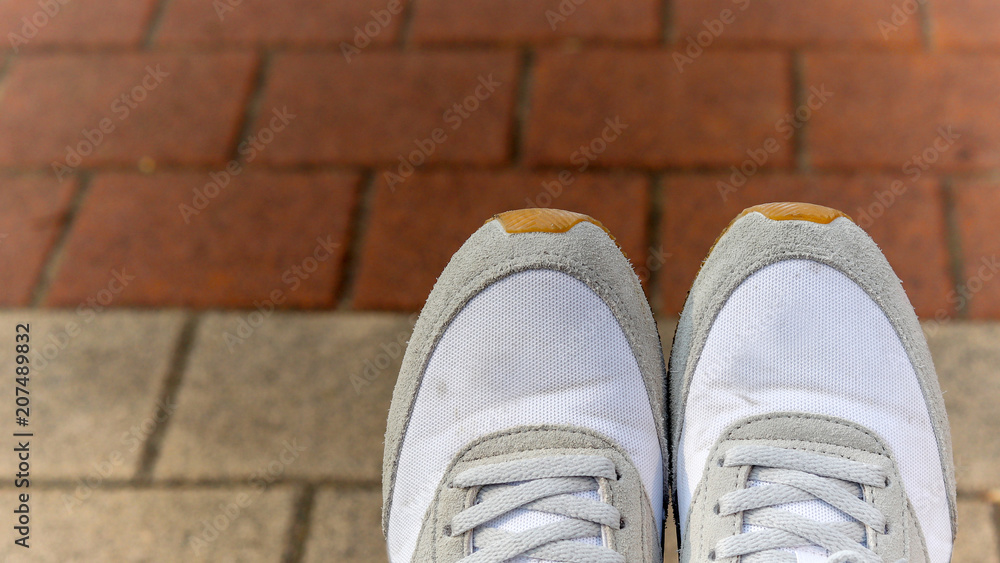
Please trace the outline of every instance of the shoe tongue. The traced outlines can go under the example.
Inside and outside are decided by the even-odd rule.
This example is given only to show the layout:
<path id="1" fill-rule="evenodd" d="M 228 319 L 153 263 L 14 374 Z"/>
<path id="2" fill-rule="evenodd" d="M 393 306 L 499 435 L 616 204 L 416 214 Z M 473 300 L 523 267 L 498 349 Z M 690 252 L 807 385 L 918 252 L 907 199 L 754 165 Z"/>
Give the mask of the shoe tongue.
<path id="1" fill-rule="evenodd" d="M 829 504 L 819 499 L 776 505 L 772 508 L 789 512 L 820 523 L 833 523 L 854 521 L 851 517 Z M 795 554 L 798 563 L 825 563 L 831 554 L 826 550 L 816 545 L 810 545 L 786 550 Z M 745 533 L 764 530 L 762 527 L 744 524 L 741 532 Z M 751 479 L 747 483 L 748 488 L 770 484 L 766 481 Z M 862 498 L 862 491 L 859 485 L 852 485 L 858 498 Z"/>
<path id="2" fill-rule="evenodd" d="M 530 529 L 547 525 L 566 519 L 564 516 L 534 510 L 518 509 L 504 514 L 493 520 L 485 523 L 479 528 L 490 528 L 499 529 L 512 534 L 526 531 Z M 525 483 L 514 483 L 510 484 L 482 487 L 476 502 L 482 502 L 484 494 L 488 495 L 491 491 L 512 486 L 518 486 Z M 597 501 L 601 499 L 596 489 L 572 494 L 578 497 Z M 509 560 L 514 563 L 555 563 L 545 560 L 522 556 Z M 573 541 L 597 545 L 602 545 L 602 539 L 598 536 L 582 538 Z M 476 549 L 476 540 L 478 529 L 473 532 L 473 548 Z"/>

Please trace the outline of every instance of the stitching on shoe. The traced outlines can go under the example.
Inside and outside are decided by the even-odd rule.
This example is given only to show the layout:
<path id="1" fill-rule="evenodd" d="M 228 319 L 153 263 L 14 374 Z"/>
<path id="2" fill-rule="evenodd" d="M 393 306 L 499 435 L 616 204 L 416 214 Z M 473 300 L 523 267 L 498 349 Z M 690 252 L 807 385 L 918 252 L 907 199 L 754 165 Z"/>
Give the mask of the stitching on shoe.
<path id="1" fill-rule="evenodd" d="M 727 434 L 725 439 L 730 440 L 742 440 L 738 438 L 731 438 L 732 433 L 737 430 L 759 421 L 764 420 L 796 419 L 801 420 L 819 420 L 839 426 L 861 432 L 873 439 L 880 449 L 883 455 L 889 455 L 891 454 L 878 435 L 866 428 L 849 422 L 824 415 L 812 414 L 780 413 L 768 414 L 755 416 L 746 419 L 735 426 L 731 427 Z"/>

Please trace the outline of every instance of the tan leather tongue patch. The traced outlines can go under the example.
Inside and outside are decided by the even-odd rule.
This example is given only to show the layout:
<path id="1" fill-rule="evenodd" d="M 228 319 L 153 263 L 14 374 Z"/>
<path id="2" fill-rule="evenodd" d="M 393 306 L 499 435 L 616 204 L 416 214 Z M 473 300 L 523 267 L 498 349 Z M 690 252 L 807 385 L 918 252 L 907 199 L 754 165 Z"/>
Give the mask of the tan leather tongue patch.
<path id="1" fill-rule="evenodd" d="M 851 219 L 847 214 L 835 209 L 810 203 L 792 202 L 774 202 L 753 206 L 746 209 L 738 215 L 736 219 L 757 211 L 770 219 L 779 221 L 786 220 L 800 220 L 823 224 L 827 224 L 840 217 Z"/>
<path id="2" fill-rule="evenodd" d="M 508 233 L 546 232 L 551 233 L 564 233 L 580 222 L 589 222 L 602 228 L 605 232 L 609 232 L 600 222 L 585 214 L 556 209 L 540 208 L 524 209 L 509 211 L 495 215 L 486 222 L 497 219 Z"/>

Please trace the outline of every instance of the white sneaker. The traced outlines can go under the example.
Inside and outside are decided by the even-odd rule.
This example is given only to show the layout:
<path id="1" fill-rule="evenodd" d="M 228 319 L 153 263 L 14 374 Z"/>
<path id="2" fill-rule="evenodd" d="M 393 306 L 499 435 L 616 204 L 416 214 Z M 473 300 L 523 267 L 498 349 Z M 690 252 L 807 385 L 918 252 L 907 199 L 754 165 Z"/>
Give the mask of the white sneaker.
<path id="1" fill-rule="evenodd" d="M 665 444 L 664 404 L 665 372 L 655 324 L 638 280 L 628 262 L 599 223 L 584 215 L 554 210 L 523 210 L 497 215 L 476 232 L 454 256 L 429 297 L 408 346 L 393 397 L 386 435 L 383 520 L 391 562 L 441 562 L 562 561 L 586 563 L 661 562 Z"/>
<path id="2" fill-rule="evenodd" d="M 681 561 L 875 562 L 948 563 L 955 530 L 955 482 L 947 418 L 931 358 L 921 328 L 898 280 L 873 241 L 842 212 L 810 204 L 776 203 L 746 209 L 722 235 L 703 264 L 682 312 L 670 362 L 670 396 L 675 506 L 680 529 Z"/>

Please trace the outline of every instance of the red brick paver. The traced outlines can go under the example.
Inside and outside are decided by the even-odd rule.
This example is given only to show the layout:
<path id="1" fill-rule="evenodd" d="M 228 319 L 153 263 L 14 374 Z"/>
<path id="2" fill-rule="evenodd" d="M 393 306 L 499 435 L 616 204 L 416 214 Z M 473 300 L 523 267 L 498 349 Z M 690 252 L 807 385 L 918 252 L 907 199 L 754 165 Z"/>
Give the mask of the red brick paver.
<path id="1" fill-rule="evenodd" d="M 659 0 L 637 0 L 626 2 L 611 0 L 588 0 L 584 2 L 561 0 L 509 0 L 502 2 L 456 2 L 448 0 L 421 0 L 415 7 L 413 26 L 413 41 L 421 43 L 471 41 L 492 41 L 541 43 L 568 37 L 625 41 L 656 42 L 662 34 L 661 7 Z"/>
<path id="2" fill-rule="evenodd" d="M 462 54 L 446 52 L 405 53 L 362 51 L 349 64 L 341 54 L 286 54 L 275 58 L 267 92 L 262 104 L 263 116 L 257 127 L 264 127 L 268 109 L 286 107 L 297 116 L 296 121 L 263 152 L 263 161 L 279 164 L 297 163 L 400 164 L 403 158 L 413 163 L 436 162 L 500 163 L 507 157 L 513 100 L 517 85 L 517 58 L 513 52 L 481 52 Z"/>
<path id="3" fill-rule="evenodd" d="M 0 51 L 7 50 L 20 52 L 38 47 L 66 46 L 75 47 L 139 46 L 146 33 L 157 0 L 103 0 L 98 7 L 95 3 L 64 0 L 8 0 L 0 3 Z"/>
<path id="4" fill-rule="evenodd" d="M 383 44 L 396 40 L 405 4 L 404 0 L 268 0 L 242 3 L 230 2 L 206 2 L 202 0 L 175 0 L 169 4 L 156 40 L 158 44 L 182 45 L 255 44 L 331 44 L 345 41 L 355 45 Z"/>
<path id="5" fill-rule="evenodd" d="M 840 46 L 850 47 L 863 46 L 878 48 L 918 47 L 920 43 L 920 16 L 903 13 L 894 19 L 894 7 L 902 2 L 898 0 L 841 0 L 837 2 L 803 2 L 796 0 L 679 0 L 675 3 L 676 41 L 687 48 L 693 42 L 702 46 L 715 44 L 766 45 L 799 47 Z"/>
<path id="6" fill-rule="evenodd" d="M 1000 4 L 992 0 L 952 0 L 947 2 L 935 2 L 930 9 L 934 25 L 934 39 L 940 47 L 961 49 L 992 48 L 1000 47 Z"/>
<path id="7" fill-rule="evenodd" d="M 57 182 L 51 177 L 34 175 L 17 177 L 0 177 L 0 287 L 4 288 L 0 296 L 0 306 L 23 306 L 29 304 L 32 292 L 38 281 L 44 264 L 63 225 L 76 182 L 72 180 Z"/>
<path id="8" fill-rule="evenodd" d="M 720 181 L 732 186 L 727 176 L 671 176 L 666 178 L 661 241 L 665 251 L 673 255 L 659 277 L 664 313 L 676 314 L 681 310 L 687 292 L 712 244 L 728 223 L 742 210 L 755 204 L 774 201 L 802 201 L 821 204 L 843 210 L 873 236 L 902 280 L 905 288 L 919 315 L 929 318 L 939 314 L 950 315 L 955 311 L 947 298 L 950 282 L 942 195 L 939 182 L 926 177 L 914 183 L 904 176 L 827 176 L 810 178 L 784 174 L 762 175 L 752 177 L 746 185 L 733 191 L 726 187 L 720 188 Z"/>
<path id="9" fill-rule="evenodd" d="M 791 162 L 791 151 L 780 122 L 791 109 L 788 57 L 775 53 L 707 53 L 678 68 L 671 51 L 598 50 L 578 54 L 544 53 L 538 58 L 524 154 L 530 162 L 556 165 L 575 164 L 595 160 L 598 164 L 648 167 L 669 166 L 726 165 L 748 158 L 746 151 L 771 146 L 766 162 L 779 165 Z M 615 140 L 607 142 L 617 133 L 606 125 L 617 118 L 627 126 Z"/>
<path id="10" fill-rule="evenodd" d="M 805 85 L 823 85 L 833 93 L 830 102 L 814 115 L 808 125 L 810 149 L 813 164 L 820 167 L 881 167 L 904 173 L 989 168 L 1000 165 L 1000 130 L 994 124 L 1000 122 L 1000 56 L 872 54 L 823 54 L 806 55 Z"/>
<path id="11" fill-rule="evenodd" d="M 556 187 L 560 177 L 557 173 L 483 172 L 453 173 L 417 173 L 393 192 L 384 178 L 379 180 L 358 272 L 353 307 L 361 309 L 419 310 L 436 279 L 454 252 L 486 219 L 499 212 L 527 207 L 555 207 L 591 214 L 610 229 L 633 262 L 642 268 L 646 260 L 646 217 L 648 210 L 648 179 L 642 174 L 565 174 L 565 187 Z"/>
<path id="12" fill-rule="evenodd" d="M 5 90 L 0 98 L 0 165 L 58 168 L 62 173 L 103 164 L 133 165 L 145 156 L 159 163 L 220 163 L 231 152 L 249 91 L 255 58 L 246 54 L 203 54 L 192 56 L 161 53 L 73 55 L 67 54 L 27 56 L 15 61 L 4 82 Z"/>
<path id="13" fill-rule="evenodd" d="M 340 261 L 303 286 L 291 306 L 333 306 L 340 278 L 350 279 L 353 308 L 416 309 L 449 255 L 486 215 L 546 193 L 540 183 L 564 170 L 581 177 L 556 200 L 605 216 L 598 193 L 638 194 L 635 206 L 622 194 L 609 211 L 623 237 L 642 267 L 657 253 L 665 312 L 676 312 L 709 240 L 743 206 L 774 199 L 811 200 L 857 211 L 876 204 L 892 178 L 912 186 L 870 227 L 905 281 L 921 315 L 998 316 L 989 285 L 956 311 L 949 264 L 973 264 L 989 251 L 992 234 L 983 215 L 993 215 L 992 177 L 1000 167 L 1000 41 L 992 32 L 1000 10 L 985 0 L 940 3 L 850 0 L 822 5 L 780 0 L 635 1 L 511 0 L 507 3 L 379 0 L 198 1 L 108 0 L 97 7 L 58 0 L 10 0 L 0 3 L 0 31 L 16 29 L 46 6 L 61 5 L 17 55 L 0 40 L 0 173 L 14 178 L 47 176 L 50 183 L 82 169 L 85 185 L 95 178 L 48 296 L 51 303 L 72 305 L 102 289 L 109 271 L 126 258 L 149 267 L 148 282 L 115 303 L 246 307 L 281 269 L 274 259 L 255 257 L 240 234 L 254 231 L 230 209 L 256 210 L 277 195 L 222 196 L 181 231 L 146 226 L 174 225 L 173 211 L 143 212 L 126 222 L 120 211 L 180 201 L 235 155 L 254 170 L 232 185 L 301 184 L 304 218 L 329 203 L 313 184 L 348 185 L 331 195 L 348 215 L 330 220 L 347 230 L 359 178 L 375 173 L 377 189 L 356 241 L 339 241 L 363 249 L 342 273 Z M 755 177 L 723 206 L 714 185 L 735 165 Z M 272 255 L 293 255 L 303 235 L 278 219 Z M 447 232 L 433 250 L 397 244 L 396 231 L 429 232 Z M 203 257 L 199 274 L 148 260 L 154 254 Z M 10 291 L 14 303 L 25 303 L 39 281 L 39 265 L 16 273 L 29 281 Z M 944 223 L 939 179 L 956 184 L 954 223 Z M 663 217 L 663 255 L 640 232 L 655 213 Z M 649 180 L 666 177 L 665 208 L 650 209 Z M 86 254 L 88 237 L 118 251 Z M 684 233 L 676 215 L 702 205 L 711 210 L 684 217 Z M 139 252 L 129 232 L 154 252 Z M 38 237 L 46 255 L 52 232 Z M 135 166 L 151 175 L 121 175 Z"/>
<path id="14" fill-rule="evenodd" d="M 150 306 L 255 307 L 255 302 L 280 301 L 278 307 L 326 307 L 333 304 L 345 249 L 358 178 L 354 174 L 328 173 L 309 175 L 248 172 L 231 179 L 221 191 L 207 185 L 214 179 L 207 174 L 162 174 L 150 177 L 133 174 L 109 174 L 96 177 L 67 243 L 66 256 L 50 294 L 50 305 L 73 306 L 94 298 L 101 304 Z M 135 276 L 122 290 L 121 277 Z M 222 171 L 213 174 L 217 178 L 224 178 Z"/>
<path id="15" fill-rule="evenodd" d="M 1000 319 L 1000 238 L 997 227 L 997 215 L 1000 208 L 1000 183 L 993 181 L 970 181 L 957 183 L 954 189 L 954 196 L 960 242 L 963 253 L 963 276 L 952 298 L 957 302 L 965 306 L 970 317 L 980 319 Z"/>

